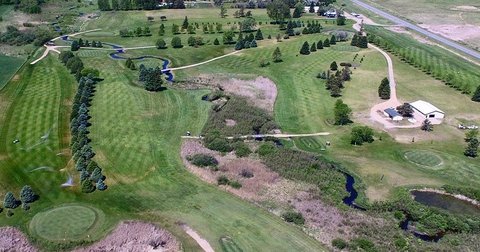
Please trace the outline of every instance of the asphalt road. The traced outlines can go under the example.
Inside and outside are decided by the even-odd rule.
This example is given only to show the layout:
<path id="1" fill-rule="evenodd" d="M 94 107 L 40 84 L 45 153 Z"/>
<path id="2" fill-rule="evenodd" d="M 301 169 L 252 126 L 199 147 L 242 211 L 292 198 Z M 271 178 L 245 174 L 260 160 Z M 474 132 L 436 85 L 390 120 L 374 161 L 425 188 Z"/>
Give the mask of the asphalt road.
<path id="1" fill-rule="evenodd" d="M 436 34 L 428 31 L 418 26 L 399 18 L 377 8 L 358 0 L 350 0 L 354 3 L 387 19 L 397 24 L 408 28 L 418 32 L 445 45 L 455 49 L 480 61 L 480 52 L 474 50 L 452 41 L 446 38 Z"/>

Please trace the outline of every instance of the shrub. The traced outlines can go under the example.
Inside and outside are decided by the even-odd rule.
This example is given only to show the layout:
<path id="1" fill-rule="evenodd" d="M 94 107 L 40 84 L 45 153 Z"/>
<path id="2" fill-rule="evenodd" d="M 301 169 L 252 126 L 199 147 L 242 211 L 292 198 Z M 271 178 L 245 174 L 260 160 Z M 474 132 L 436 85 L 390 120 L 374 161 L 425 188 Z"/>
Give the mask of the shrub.
<path id="1" fill-rule="evenodd" d="M 354 250 L 358 250 L 358 248 L 365 250 L 363 251 L 372 252 L 377 251 L 373 242 L 367 239 L 359 238 L 352 240 L 351 245 L 353 249 Z"/>
<path id="2" fill-rule="evenodd" d="M 256 152 L 261 156 L 266 156 L 276 152 L 277 150 L 276 146 L 271 142 L 267 142 L 259 146 Z"/>
<path id="3" fill-rule="evenodd" d="M 227 140 L 221 137 L 217 137 L 210 142 L 206 142 L 206 147 L 212 150 L 223 152 L 229 152 L 233 149 Z"/>
<path id="4" fill-rule="evenodd" d="M 13 211 L 10 209 L 9 209 L 6 214 L 8 218 L 9 217 L 10 217 L 14 215 Z"/>
<path id="5" fill-rule="evenodd" d="M 340 238 L 335 238 L 337 239 L 332 240 L 332 246 L 333 246 L 339 249 L 345 249 L 348 245 L 348 243 L 344 240 Z"/>
<path id="6" fill-rule="evenodd" d="M 240 175 L 245 178 L 250 178 L 254 177 L 254 174 L 250 171 L 246 169 L 244 169 L 240 172 L 239 176 Z"/>
<path id="7" fill-rule="evenodd" d="M 283 213 L 282 216 L 283 219 L 288 222 L 294 223 L 298 225 L 302 225 L 305 223 L 305 219 L 303 217 L 301 213 L 296 212 L 292 211 L 290 211 Z"/>
<path id="8" fill-rule="evenodd" d="M 218 177 L 217 180 L 217 184 L 220 185 L 225 185 L 229 184 L 229 179 L 224 175 L 222 175 Z"/>
<path id="9" fill-rule="evenodd" d="M 236 181 L 230 181 L 229 184 L 232 188 L 238 189 L 242 187 L 242 184 L 240 182 Z"/>
<path id="10" fill-rule="evenodd" d="M 245 157 L 249 155 L 252 152 L 248 146 L 248 145 L 243 142 L 237 142 L 234 146 L 236 156 L 239 157 Z"/>
<path id="11" fill-rule="evenodd" d="M 193 164 L 197 166 L 202 167 L 214 166 L 218 165 L 218 161 L 212 156 L 207 154 L 195 154 L 195 155 L 187 157 L 187 161 L 188 160 Z"/>
<path id="12" fill-rule="evenodd" d="M 395 247 L 396 247 L 401 250 L 403 250 L 407 248 L 408 246 L 408 241 L 401 237 L 399 238 L 398 238 L 394 241 Z"/>
<path id="13" fill-rule="evenodd" d="M 28 203 L 24 203 L 22 204 L 22 208 L 24 211 L 28 211 L 30 209 L 30 205 Z"/>

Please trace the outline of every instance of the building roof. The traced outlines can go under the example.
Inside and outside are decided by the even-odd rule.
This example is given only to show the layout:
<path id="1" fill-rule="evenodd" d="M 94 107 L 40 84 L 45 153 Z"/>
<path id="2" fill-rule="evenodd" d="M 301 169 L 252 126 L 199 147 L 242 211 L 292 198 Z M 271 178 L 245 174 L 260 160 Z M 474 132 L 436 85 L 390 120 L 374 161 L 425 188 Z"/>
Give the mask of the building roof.
<path id="1" fill-rule="evenodd" d="M 393 108 L 388 108 L 383 111 L 388 114 L 391 117 L 402 116 Z"/>
<path id="2" fill-rule="evenodd" d="M 428 114 L 435 112 L 438 112 L 444 114 L 444 112 L 430 103 L 422 100 L 420 100 L 410 103 L 411 106 L 420 112 L 425 115 Z"/>

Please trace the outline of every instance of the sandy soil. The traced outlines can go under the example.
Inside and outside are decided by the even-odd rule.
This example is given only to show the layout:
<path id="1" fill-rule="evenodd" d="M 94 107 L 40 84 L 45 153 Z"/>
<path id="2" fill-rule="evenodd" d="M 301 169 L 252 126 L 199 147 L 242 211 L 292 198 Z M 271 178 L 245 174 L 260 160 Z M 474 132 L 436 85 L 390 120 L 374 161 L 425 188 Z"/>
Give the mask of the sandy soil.
<path id="1" fill-rule="evenodd" d="M 226 125 L 232 127 L 236 125 L 236 121 L 231 119 L 226 119 L 225 122 Z"/>
<path id="2" fill-rule="evenodd" d="M 473 40 L 480 39 L 480 26 L 469 24 L 460 25 L 450 24 L 419 24 L 419 26 L 440 35 L 456 41 Z"/>
<path id="3" fill-rule="evenodd" d="M 182 227 L 186 233 L 194 239 L 200 246 L 205 252 L 214 252 L 214 250 L 208 242 L 208 241 L 204 239 L 194 230 L 188 226 L 184 224 L 183 223 Z"/>
<path id="4" fill-rule="evenodd" d="M 384 28 L 394 32 L 399 33 L 407 34 L 413 37 L 413 38 L 421 43 L 432 45 L 436 45 L 433 42 L 417 34 L 413 33 L 409 31 L 404 27 L 400 26 L 389 26 Z"/>
<path id="5" fill-rule="evenodd" d="M 26 252 L 30 252 L 39 251 L 34 247 L 32 246 L 26 237 L 21 231 L 16 228 L 12 227 L 2 227 L 0 230 L 0 251 L 10 252 L 19 251 Z"/>
<path id="6" fill-rule="evenodd" d="M 110 251 L 114 252 L 121 251 L 127 252 L 128 251 L 181 251 L 180 247 L 180 243 L 176 240 L 174 236 L 167 231 L 152 224 L 134 221 L 124 221 L 117 226 L 114 231 L 102 240 L 90 246 L 74 250 L 75 252 Z M 154 246 L 158 246 L 155 249 Z"/>

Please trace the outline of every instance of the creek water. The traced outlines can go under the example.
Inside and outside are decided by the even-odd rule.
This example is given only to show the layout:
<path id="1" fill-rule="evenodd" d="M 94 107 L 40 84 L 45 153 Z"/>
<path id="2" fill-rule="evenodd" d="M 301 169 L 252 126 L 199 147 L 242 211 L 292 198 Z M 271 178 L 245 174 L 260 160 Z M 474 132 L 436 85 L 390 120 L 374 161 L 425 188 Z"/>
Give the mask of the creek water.
<path id="1" fill-rule="evenodd" d="M 475 205 L 470 202 L 463 200 L 457 198 L 453 196 L 435 192 L 426 191 L 422 191 L 412 190 L 411 193 L 414 197 L 414 200 L 422 204 L 429 206 L 443 209 L 455 214 L 480 215 L 480 207 Z"/>

